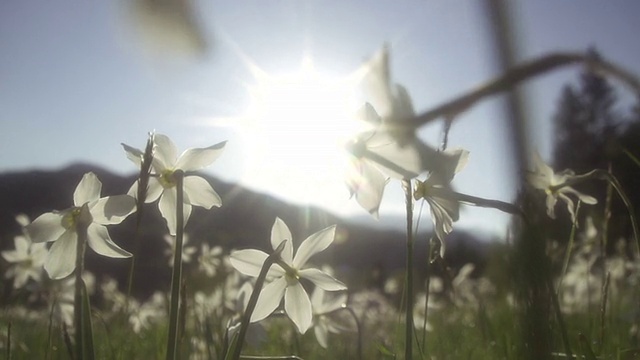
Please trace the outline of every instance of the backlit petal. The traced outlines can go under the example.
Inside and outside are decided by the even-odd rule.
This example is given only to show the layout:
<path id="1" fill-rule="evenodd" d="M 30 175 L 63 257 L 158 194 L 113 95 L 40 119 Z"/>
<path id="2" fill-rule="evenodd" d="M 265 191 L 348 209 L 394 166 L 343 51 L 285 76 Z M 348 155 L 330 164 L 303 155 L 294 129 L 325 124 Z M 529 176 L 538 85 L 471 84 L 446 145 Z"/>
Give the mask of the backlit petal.
<path id="1" fill-rule="evenodd" d="M 120 247 L 112 241 L 105 226 L 93 223 L 88 227 L 88 245 L 96 252 L 101 255 L 113 258 L 124 258 L 131 257 L 132 254 Z"/>
<path id="2" fill-rule="evenodd" d="M 358 160 L 354 159 L 347 181 L 350 190 L 355 197 L 358 204 L 368 212 L 377 218 L 380 205 L 385 187 L 389 180 L 373 165 L 364 160 Z"/>
<path id="3" fill-rule="evenodd" d="M 73 231 L 66 231 L 50 248 L 44 267 L 51 279 L 60 279 L 65 277 L 72 273 L 75 267 L 77 248 L 77 234 Z"/>
<path id="4" fill-rule="evenodd" d="M 299 276 L 309 280 L 317 286 L 322 289 L 328 291 L 332 291 L 345 290 L 347 289 L 346 285 L 329 275 L 318 269 L 313 268 L 305 269 L 299 271 Z"/>
<path id="5" fill-rule="evenodd" d="M 304 334 L 312 324 L 312 309 L 310 300 L 307 293 L 298 281 L 291 281 L 285 292 L 285 310 L 290 319 L 294 322 L 300 333 Z"/>
<path id="6" fill-rule="evenodd" d="M 293 255 L 293 251 L 292 236 L 290 231 L 288 227 L 280 217 L 276 217 L 274 224 L 271 231 L 271 245 L 274 250 L 278 247 L 283 240 L 287 240 L 284 247 L 283 251 L 281 253 L 281 258 L 288 264 L 292 264 Z"/>
<path id="7" fill-rule="evenodd" d="M 91 204 L 90 211 L 94 222 L 102 225 L 119 224 L 129 215 L 135 210 L 135 199 L 128 195 L 116 195 L 102 198 Z"/>
<path id="8" fill-rule="evenodd" d="M 159 209 L 163 217 L 165 218 L 170 235 L 176 235 L 177 224 L 176 219 L 176 191 L 175 187 L 173 188 L 165 189 L 160 199 L 159 204 Z M 185 227 L 191 212 L 191 205 L 183 203 L 184 226 L 185 224 Z"/>
<path id="9" fill-rule="evenodd" d="M 222 202 L 220 197 L 206 180 L 198 176 L 186 176 L 184 179 L 184 190 L 188 195 L 191 205 L 203 207 L 208 210 L 213 206 L 221 206 Z"/>
<path id="10" fill-rule="evenodd" d="M 123 143 L 121 143 L 125 151 L 127 158 L 134 163 L 137 167 L 141 167 L 142 161 L 142 160 L 144 153 L 140 150 L 132 147 Z"/>
<path id="11" fill-rule="evenodd" d="M 283 297 L 287 283 L 285 277 L 281 277 L 263 287 L 259 295 L 257 303 L 251 318 L 251 322 L 257 322 L 269 316 L 279 305 Z"/>
<path id="12" fill-rule="evenodd" d="M 65 228 L 63 227 L 61 222 L 65 212 L 49 212 L 41 215 L 25 228 L 34 243 L 53 241 L 57 239 L 65 232 Z"/>
<path id="13" fill-rule="evenodd" d="M 256 277 L 258 276 L 265 261 L 268 256 L 265 252 L 253 249 L 248 249 L 242 250 L 235 251 L 230 254 L 230 260 L 231 264 L 235 269 L 243 274 Z M 279 277 L 285 274 L 284 270 L 279 265 L 273 264 L 267 273 L 267 277 Z"/>
<path id="14" fill-rule="evenodd" d="M 90 172 L 85 174 L 76 188 L 74 192 L 74 206 L 80 206 L 88 202 L 94 201 L 99 199 L 102 185 L 95 174 L 92 172 Z"/>
<path id="15" fill-rule="evenodd" d="M 333 225 L 313 234 L 303 241 L 300 245 L 293 261 L 293 268 L 299 269 L 306 264 L 309 258 L 315 254 L 324 250 L 333 242 L 335 236 L 336 226 Z"/>
<path id="16" fill-rule="evenodd" d="M 222 153 L 227 142 L 225 141 L 206 148 L 195 148 L 187 149 L 180 157 L 177 161 L 175 168 L 180 169 L 186 172 L 191 171 L 199 170 L 209 165 L 217 159 Z"/>
<path id="17" fill-rule="evenodd" d="M 159 134 L 154 134 L 154 167 L 157 171 L 161 171 L 165 169 L 173 169 L 176 163 L 177 157 L 177 149 L 175 145 L 170 138 L 165 135 Z"/>

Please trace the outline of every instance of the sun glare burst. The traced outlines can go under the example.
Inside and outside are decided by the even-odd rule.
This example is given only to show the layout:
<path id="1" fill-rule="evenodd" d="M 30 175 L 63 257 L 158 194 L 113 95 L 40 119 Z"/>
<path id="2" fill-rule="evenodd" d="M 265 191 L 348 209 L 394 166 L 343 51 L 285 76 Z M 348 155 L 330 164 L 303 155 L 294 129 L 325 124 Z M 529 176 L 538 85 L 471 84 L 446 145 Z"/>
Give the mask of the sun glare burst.
<path id="1" fill-rule="evenodd" d="M 359 122 L 354 119 L 355 110 L 362 105 L 357 103 L 357 88 L 354 76 L 336 77 L 318 71 L 307 57 L 299 69 L 293 72 L 278 75 L 268 74 L 259 69 L 253 69 L 256 81 L 250 88 L 251 104 L 245 117 L 247 121 L 242 132 L 247 144 L 247 160 L 245 172 L 248 181 L 269 192 L 281 194 L 298 202 L 329 205 L 346 204 L 348 192 L 344 184 L 344 168 L 347 159 L 343 144 L 359 130 Z"/>

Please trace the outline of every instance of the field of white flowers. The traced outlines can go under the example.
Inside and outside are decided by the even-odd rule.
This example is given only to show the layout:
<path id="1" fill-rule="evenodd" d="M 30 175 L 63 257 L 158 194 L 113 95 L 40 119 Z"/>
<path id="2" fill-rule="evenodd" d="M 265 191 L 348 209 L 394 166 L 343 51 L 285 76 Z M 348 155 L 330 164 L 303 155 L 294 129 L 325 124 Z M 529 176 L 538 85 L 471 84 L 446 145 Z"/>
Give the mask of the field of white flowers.
<path id="1" fill-rule="evenodd" d="M 206 243 L 194 248 L 184 231 L 194 206 L 208 209 L 225 205 L 210 184 L 196 173 L 223 155 L 226 142 L 179 152 L 169 136 L 151 133 L 144 150 L 123 144 L 125 154 L 140 170 L 139 177 L 127 194 L 102 197 L 102 185 L 96 174 L 86 173 L 79 182 L 67 209 L 54 209 L 31 220 L 16 213 L 23 232 L 14 239 L 14 249 L 2 251 L 4 275 L 12 289 L 0 316 L 0 351 L 8 359 L 154 359 L 385 359 L 389 358 L 442 359 L 632 359 L 640 357 L 638 232 L 633 208 L 614 175 L 600 169 L 584 174 L 552 170 L 536 153 L 526 156 L 521 193 L 515 204 L 455 192 L 449 183 L 466 166 L 468 152 L 445 143 L 436 148 L 422 142 L 414 130 L 442 116 L 450 123 L 455 115 L 485 97 L 510 88 L 513 84 L 557 66 L 581 62 L 620 80 L 638 91 L 637 80 L 611 64 L 575 55 L 552 55 L 518 67 L 480 88 L 424 114 L 415 114 L 406 89 L 390 80 L 386 48 L 366 64 L 375 96 L 385 104 L 383 114 L 367 102 L 357 116 L 368 127 L 343 144 L 351 165 L 345 180 L 354 200 L 375 217 L 387 186 L 402 186 L 406 195 L 407 241 L 405 275 L 400 279 L 388 279 L 383 290 L 352 290 L 336 270 L 314 261 L 314 256 L 333 245 L 337 228 L 332 225 L 295 239 L 286 223 L 274 213 L 271 232 L 263 235 L 271 251 L 235 249 L 230 252 Z M 132 298 L 130 286 L 108 278 L 98 282 L 84 267 L 85 249 L 130 264 L 132 273 L 139 254 L 135 243 L 126 249 L 113 242 L 108 231 L 130 216 L 140 220 L 148 206 L 157 206 L 166 224 L 166 258 L 173 271 L 169 293 L 158 292 L 146 299 Z M 473 275 L 473 265 L 466 265 L 456 273 L 441 271 L 447 235 L 453 231 L 461 206 L 478 206 L 512 214 L 513 220 L 506 243 L 494 245 L 488 268 L 479 276 Z M 576 183 L 599 181 L 627 204 L 634 239 L 608 239 L 621 242 L 617 252 L 605 253 L 606 223 L 589 218 L 578 226 L 579 210 L 596 203 L 596 198 L 573 189 Z M 571 238 L 559 245 L 546 237 L 543 219 L 559 212 L 568 212 L 573 223 Z M 416 238 L 414 206 L 421 203 L 429 207 L 434 234 L 430 240 Z M 415 241 L 428 241 L 430 251 L 425 284 L 415 280 Z"/>

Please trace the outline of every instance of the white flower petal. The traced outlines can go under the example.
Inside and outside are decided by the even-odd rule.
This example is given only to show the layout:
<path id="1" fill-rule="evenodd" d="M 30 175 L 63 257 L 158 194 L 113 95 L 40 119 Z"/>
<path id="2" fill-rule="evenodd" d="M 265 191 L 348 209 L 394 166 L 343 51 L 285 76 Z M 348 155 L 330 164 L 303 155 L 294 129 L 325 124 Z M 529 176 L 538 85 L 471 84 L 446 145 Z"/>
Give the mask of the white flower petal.
<path id="1" fill-rule="evenodd" d="M 555 207 L 557 199 L 554 195 L 547 195 L 546 200 L 545 199 L 547 209 L 547 213 L 550 218 L 555 219 Z"/>
<path id="2" fill-rule="evenodd" d="M 144 154 L 145 153 L 140 150 L 132 147 L 123 143 L 121 143 L 125 151 L 127 158 L 134 163 L 137 167 L 141 167 L 142 161 Z"/>
<path id="3" fill-rule="evenodd" d="M 378 218 L 378 213 L 384 190 L 388 180 L 376 167 L 364 160 L 360 160 L 354 159 L 350 173 L 348 177 L 347 184 L 352 194 L 355 195 L 356 200 L 360 206 L 375 217 Z"/>
<path id="4" fill-rule="evenodd" d="M 65 231 L 65 229 L 62 225 L 62 219 L 66 212 L 49 212 L 41 215 L 25 228 L 33 242 L 37 243 L 42 242 L 53 241 L 59 238 Z"/>
<path id="5" fill-rule="evenodd" d="M 77 234 L 73 231 L 66 231 L 50 248 L 44 267 L 51 279 L 60 279 L 65 277 L 72 273 L 75 268 L 77 249 Z"/>
<path id="6" fill-rule="evenodd" d="M 288 227 L 280 217 L 276 217 L 274 224 L 271 231 L 271 245 L 274 250 L 280 245 L 282 241 L 287 240 L 284 246 L 284 248 L 280 255 L 283 261 L 288 264 L 292 264 L 293 254 L 293 244 L 292 235 Z"/>
<path id="7" fill-rule="evenodd" d="M 299 276 L 309 280 L 317 286 L 322 289 L 327 291 L 331 291 L 346 290 L 347 288 L 344 284 L 331 276 L 318 269 L 313 268 L 305 269 L 299 271 Z"/>
<path id="8" fill-rule="evenodd" d="M 251 322 L 257 322 L 269 316 L 279 305 L 284 295 L 287 284 L 285 277 L 281 277 L 268 284 L 261 289 L 256 306 L 251 317 Z"/>
<path id="9" fill-rule="evenodd" d="M 160 197 L 164 190 L 164 189 L 160 183 L 157 178 L 152 177 L 149 180 L 147 192 L 147 196 L 145 200 L 145 203 L 151 203 L 155 201 Z"/>
<path id="10" fill-rule="evenodd" d="M 209 209 L 213 206 L 221 207 L 222 202 L 220 197 L 206 180 L 198 176 L 186 176 L 184 179 L 184 191 L 188 195 L 191 205 L 198 206 Z"/>
<path id="11" fill-rule="evenodd" d="M 311 235 L 301 243 L 293 260 L 293 268 L 299 269 L 303 267 L 311 256 L 326 249 L 333 241 L 335 236 L 336 226 L 333 225 Z"/>
<path id="12" fill-rule="evenodd" d="M 88 245 L 97 253 L 101 255 L 113 258 L 125 258 L 130 257 L 133 255 L 120 247 L 112 241 L 105 226 L 93 223 L 88 228 Z"/>
<path id="13" fill-rule="evenodd" d="M 247 249 L 245 250 L 240 250 L 232 252 L 229 259 L 232 266 L 238 271 L 243 274 L 256 277 L 258 276 L 265 261 L 268 256 L 265 252 L 253 249 Z M 266 276 L 271 278 L 283 276 L 285 272 L 278 264 L 272 265 Z"/>
<path id="14" fill-rule="evenodd" d="M 312 309 L 310 300 L 307 293 L 298 281 L 292 281 L 287 287 L 285 291 L 285 310 L 290 319 L 294 322 L 300 333 L 304 334 L 312 324 Z"/>
<path id="15" fill-rule="evenodd" d="M 24 236 L 15 236 L 14 241 L 16 252 L 27 255 L 26 254 L 28 253 L 30 243 L 32 243 Z"/>
<path id="16" fill-rule="evenodd" d="M 134 211 L 136 206 L 134 198 L 128 195 L 116 195 L 102 198 L 97 201 L 90 204 L 90 211 L 94 222 L 102 225 L 119 224 L 129 215 Z"/>
<path id="17" fill-rule="evenodd" d="M 187 149 L 180 157 L 177 161 L 175 168 L 180 169 L 186 172 L 191 171 L 199 170 L 213 163 L 221 154 L 226 144 L 226 141 L 224 141 L 206 148 L 195 148 Z"/>
<path id="18" fill-rule="evenodd" d="M 328 332 L 326 326 L 322 326 L 324 325 L 320 323 L 314 326 L 314 333 L 317 340 L 320 346 L 326 349 L 328 346 Z"/>
<path id="19" fill-rule="evenodd" d="M 174 188 L 166 189 L 165 190 L 162 195 L 159 202 L 159 209 L 163 217 L 165 218 L 170 235 L 176 235 L 177 224 L 176 219 L 176 191 L 175 186 Z M 190 216 L 191 210 L 191 205 L 183 203 L 184 226 L 187 222 Z"/>
<path id="20" fill-rule="evenodd" d="M 80 206 L 88 202 L 94 201 L 99 199 L 102 185 L 95 174 L 92 172 L 90 172 L 85 174 L 76 188 L 74 192 L 74 206 Z"/>
<path id="21" fill-rule="evenodd" d="M 175 145 L 170 138 L 165 135 L 159 134 L 154 134 L 154 168 L 160 172 L 166 169 L 173 169 L 176 163 L 177 157 L 177 149 Z"/>

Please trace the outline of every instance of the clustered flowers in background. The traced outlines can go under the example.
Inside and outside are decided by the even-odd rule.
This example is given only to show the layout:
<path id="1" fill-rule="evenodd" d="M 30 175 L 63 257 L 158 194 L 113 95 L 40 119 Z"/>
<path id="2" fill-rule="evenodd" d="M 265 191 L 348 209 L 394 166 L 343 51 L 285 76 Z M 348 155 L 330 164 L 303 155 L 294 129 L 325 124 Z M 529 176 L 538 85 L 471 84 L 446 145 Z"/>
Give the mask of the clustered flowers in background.
<path id="1" fill-rule="evenodd" d="M 156 203 L 167 227 L 164 252 L 174 272 L 182 272 L 182 264 L 193 264 L 189 276 L 206 279 L 206 284 L 192 287 L 181 277 L 189 294 L 180 298 L 184 331 L 191 332 L 190 348 L 195 358 L 210 358 L 227 348 L 243 326 L 248 326 L 247 344 L 258 347 L 267 341 L 269 329 L 279 329 L 285 337 L 293 327 L 300 336 L 312 329 L 319 346 L 327 349 L 336 333 L 357 336 L 361 346 L 363 331 L 371 335 L 371 340 L 387 346 L 394 341 L 387 325 L 398 322 L 399 310 L 392 302 L 404 285 L 389 282 L 384 288 L 374 290 L 365 288 L 350 289 L 333 275 L 334 269 L 313 263 L 313 256 L 325 250 L 334 242 L 337 226 L 333 225 L 313 233 L 298 243 L 283 220 L 275 214 L 270 236 L 271 253 L 255 249 L 235 249 L 230 252 L 203 239 L 191 239 L 178 224 L 187 224 L 194 206 L 209 209 L 222 206 L 222 199 L 206 180 L 194 173 L 212 164 L 223 152 L 226 141 L 204 148 L 189 148 L 179 155 L 176 146 L 167 135 L 153 134 L 146 197 L 139 199 L 141 179 L 135 182 L 126 194 L 101 197 L 102 184 L 94 173 L 86 173 L 76 186 L 71 208 L 41 214 L 32 222 L 22 214 L 15 218 L 24 231 L 14 238 L 14 249 L 3 251 L 1 255 L 7 266 L 4 277 L 12 282 L 13 291 L 26 294 L 27 302 L 15 306 L 21 317 L 33 319 L 53 319 L 66 326 L 73 326 L 75 280 L 71 275 L 75 271 L 84 229 L 88 246 L 100 255 L 113 258 L 132 257 L 125 244 L 112 241 L 106 226 L 119 224 L 136 211 L 136 202 Z M 462 149 L 433 148 L 399 125 L 415 115 L 407 90 L 389 79 L 389 51 L 385 48 L 365 65 L 370 100 L 358 114 L 359 119 L 370 125 L 367 130 L 355 135 L 343 146 L 352 164 L 345 182 L 354 200 L 367 212 L 377 218 L 386 185 L 396 180 L 410 184 L 407 189 L 410 201 L 424 200 L 429 206 L 435 236 L 441 243 L 443 256 L 445 240 L 460 217 L 460 206 L 466 204 L 510 211 L 506 204 L 458 193 L 453 190 L 452 180 L 468 163 L 469 152 Z M 456 274 L 433 276 L 409 303 L 415 329 L 427 332 L 455 322 L 472 323 L 488 297 L 512 305 L 512 294 L 499 291 L 489 278 L 473 276 L 474 265 L 464 265 Z M 637 285 L 640 278 L 638 264 L 625 261 L 622 252 L 606 259 L 609 276 L 600 276 L 605 267 L 593 245 L 598 232 L 589 219 L 586 228 L 578 236 L 579 244 L 559 280 L 558 297 L 565 313 L 590 311 L 605 281 L 612 294 L 620 295 L 616 301 L 631 303 L 635 299 L 624 289 Z M 98 280 L 87 271 L 81 276 L 88 294 L 101 293 L 102 320 L 107 321 L 123 315 L 133 334 L 142 334 L 170 321 L 169 310 L 176 299 L 158 291 L 145 300 L 133 298 L 121 291 L 124 285 L 108 278 Z M 577 210 L 572 195 L 585 204 L 596 204 L 596 199 L 571 188 L 571 182 L 579 178 L 571 171 L 556 173 L 534 153 L 533 168 L 527 175 L 530 186 L 546 198 L 546 213 L 553 219 L 558 198 L 565 203 L 574 224 Z M 144 168 L 149 153 L 123 144 L 126 156 L 140 168 Z M 289 319 L 293 326 L 282 332 L 283 319 Z M 243 325 L 243 316 L 249 311 L 251 325 Z M 183 219 L 178 218 L 176 207 L 181 208 Z M 47 307 L 38 306 L 44 298 Z M 255 304 L 249 304 L 255 292 Z"/>

